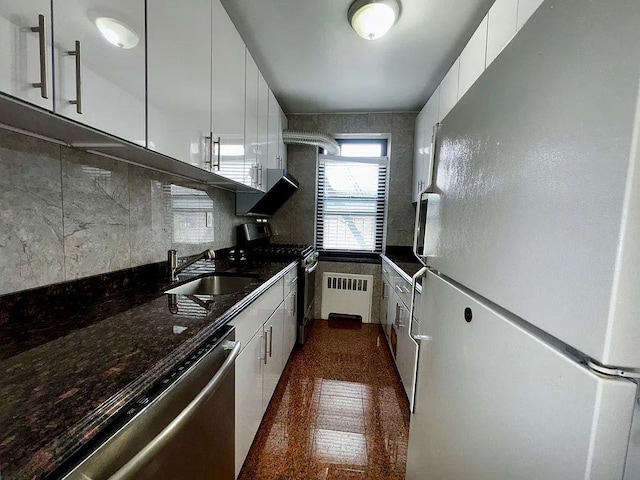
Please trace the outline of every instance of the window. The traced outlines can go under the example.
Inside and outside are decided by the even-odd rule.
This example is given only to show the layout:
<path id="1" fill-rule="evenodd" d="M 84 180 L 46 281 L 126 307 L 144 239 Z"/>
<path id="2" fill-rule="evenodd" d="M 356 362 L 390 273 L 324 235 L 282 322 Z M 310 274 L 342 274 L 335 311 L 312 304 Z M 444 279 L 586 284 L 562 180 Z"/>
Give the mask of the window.
<path id="1" fill-rule="evenodd" d="M 346 140 L 338 141 L 341 145 L 341 157 L 320 155 L 318 166 L 318 197 L 316 215 L 316 247 L 322 251 L 382 252 L 384 235 L 388 162 L 386 140 Z"/>

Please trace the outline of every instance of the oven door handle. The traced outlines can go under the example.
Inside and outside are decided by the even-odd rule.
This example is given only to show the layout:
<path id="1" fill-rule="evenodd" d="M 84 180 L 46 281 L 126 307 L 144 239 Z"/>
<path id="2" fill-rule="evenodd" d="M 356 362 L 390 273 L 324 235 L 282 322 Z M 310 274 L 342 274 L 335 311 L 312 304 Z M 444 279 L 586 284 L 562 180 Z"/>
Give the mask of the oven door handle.
<path id="1" fill-rule="evenodd" d="M 319 262 L 317 261 L 310 267 L 306 267 L 305 270 L 305 274 L 309 274 L 313 272 L 317 269 Z"/>

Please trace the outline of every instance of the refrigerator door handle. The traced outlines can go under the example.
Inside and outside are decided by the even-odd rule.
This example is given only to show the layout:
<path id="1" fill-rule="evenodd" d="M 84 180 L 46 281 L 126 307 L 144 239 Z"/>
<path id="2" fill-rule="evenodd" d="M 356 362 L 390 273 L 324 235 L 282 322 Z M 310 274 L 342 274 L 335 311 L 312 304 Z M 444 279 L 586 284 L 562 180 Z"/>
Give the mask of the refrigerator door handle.
<path id="1" fill-rule="evenodd" d="M 634 379 L 640 379 L 640 372 L 635 370 L 626 370 L 621 368 L 615 367 L 608 367 L 600 365 L 596 363 L 591 360 L 588 360 L 587 364 L 590 369 L 598 373 L 609 376 L 613 376 Z"/>
<path id="2" fill-rule="evenodd" d="M 417 353 L 415 356 L 415 360 L 413 368 L 414 373 L 413 378 L 413 383 L 412 394 L 410 399 L 410 410 L 412 414 L 414 412 L 418 374 L 418 361 L 420 353 L 421 340 L 427 339 L 429 337 L 414 334 L 413 329 L 413 321 L 415 310 L 415 296 L 417 281 L 420 278 L 429 270 L 425 265 L 412 276 L 412 281 L 410 309 L 409 322 L 409 335 L 415 342 L 417 346 Z"/>

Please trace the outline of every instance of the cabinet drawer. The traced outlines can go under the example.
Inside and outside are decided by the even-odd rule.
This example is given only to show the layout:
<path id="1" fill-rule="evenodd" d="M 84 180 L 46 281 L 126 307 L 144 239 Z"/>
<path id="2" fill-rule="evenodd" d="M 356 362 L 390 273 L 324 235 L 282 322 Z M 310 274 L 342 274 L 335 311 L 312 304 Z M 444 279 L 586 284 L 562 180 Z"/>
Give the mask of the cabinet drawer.
<path id="1" fill-rule="evenodd" d="M 382 273 L 383 277 L 390 281 L 394 271 L 393 269 L 387 261 L 383 259 L 382 262 Z"/>
<path id="2" fill-rule="evenodd" d="M 236 327 L 236 341 L 240 341 L 244 349 L 256 332 L 261 329 L 263 325 L 283 301 L 283 289 L 284 279 L 281 278 L 242 312 L 233 319 L 229 324 Z"/>
<path id="3" fill-rule="evenodd" d="M 284 280 L 284 297 L 286 298 L 291 292 L 295 292 L 297 289 L 298 265 L 297 264 L 285 273 Z"/>

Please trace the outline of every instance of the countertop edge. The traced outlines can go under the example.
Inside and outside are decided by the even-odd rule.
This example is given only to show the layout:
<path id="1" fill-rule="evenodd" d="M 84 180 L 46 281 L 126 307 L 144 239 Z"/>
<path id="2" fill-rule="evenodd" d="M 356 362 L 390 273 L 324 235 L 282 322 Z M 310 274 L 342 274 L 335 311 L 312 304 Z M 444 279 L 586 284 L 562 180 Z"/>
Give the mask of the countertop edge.
<path id="1" fill-rule="evenodd" d="M 384 254 L 380 254 L 380 257 L 391 265 L 392 268 L 406 281 L 410 284 L 412 283 L 412 277 L 410 276 L 403 270 L 397 265 L 388 257 Z M 418 283 L 416 283 L 416 289 L 417 293 L 422 294 L 422 286 Z"/>
<path id="2" fill-rule="evenodd" d="M 96 432 L 105 427 L 118 412 L 132 401 L 145 392 L 152 385 L 176 365 L 188 357 L 196 348 L 219 330 L 226 325 L 276 283 L 298 264 L 298 259 L 287 264 L 258 287 L 253 290 L 221 315 L 211 320 L 211 324 L 170 352 L 145 373 L 116 393 L 88 415 L 67 431 L 67 434 L 57 438 L 54 442 L 53 451 L 63 450 L 62 446 L 69 443 L 70 438 L 81 438 L 92 432 Z M 73 454 L 60 454 L 66 458 L 55 469 L 62 467 Z M 85 447 L 84 443 L 78 445 L 78 449 Z M 47 474 L 54 473 L 51 469 Z M 194 279 L 200 275 L 195 275 Z"/>

